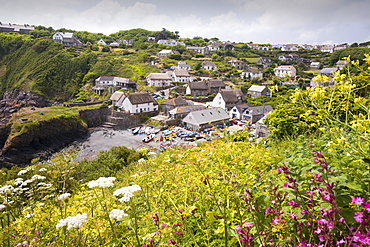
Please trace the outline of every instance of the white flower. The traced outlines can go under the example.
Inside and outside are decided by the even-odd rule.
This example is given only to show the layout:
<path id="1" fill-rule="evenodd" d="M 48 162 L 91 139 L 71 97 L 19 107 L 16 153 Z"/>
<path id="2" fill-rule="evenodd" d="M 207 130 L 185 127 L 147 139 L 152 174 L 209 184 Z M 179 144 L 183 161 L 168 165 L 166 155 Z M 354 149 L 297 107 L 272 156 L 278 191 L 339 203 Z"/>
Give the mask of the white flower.
<path id="1" fill-rule="evenodd" d="M 139 163 L 144 163 L 146 160 L 142 158 L 137 161 Z"/>
<path id="2" fill-rule="evenodd" d="M 47 178 L 45 176 L 35 175 L 34 176 L 33 175 L 31 179 L 32 181 L 37 180 L 43 180 Z"/>
<path id="3" fill-rule="evenodd" d="M 0 204 L 0 212 L 4 210 L 5 210 L 6 206 L 2 204 Z"/>
<path id="4" fill-rule="evenodd" d="M 124 210 L 114 209 L 112 210 L 111 211 L 109 217 L 110 219 L 114 219 L 118 221 L 120 221 L 125 217 L 129 215 L 125 213 Z"/>
<path id="5" fill-rule="evenodd" d="M 110 187 L 114 186 L 113 181 L 117 180 L 116 179 L 115 177 L 107 177 L 109 178 L 104 177 L 100 177 L 100 178 L 94 181 L 90 181 L 88 184 L 89 189 L 90 188 L 97 187 L 105 188 L 103 187 Z"/>
<path id="6" fill-rule="evenodd" d="M 38 170 L 41 172 L 47 171 L 47 169 L 46 168 L 42 168 Z"/>
<path id="7" fill-rule="evenodd" d="M 86 225 L 88 217 L 86 213 L 84 214 L 78 214 L 75 216 L 68 216 L 67 218 L 63 219 L 62 218 L 56 226 L 56 229 L 58 229 L 61 227 L 67 226 L 67 230 L 70 230 L 74 228 L 80 228 Z"/>
<path id="8" fill-rule="evenodd" d="M 30 213 L 24 216 L 27 218 L 29 218 L 33 216 L 34 214 L 35 213 Z"/>
<path id="9" fill-rule="evenodd" d="M 59 195 L 57 199 L 60 201 L 62 201 L 66 199 L 72 195 L 69 193 L 65 193 L 60 195 Z"/>
<path id="10" fill-rule="evenodd" d="M 11 194 L 13 192 L 14 188 L 14 187 L 10 185 L 7 185 L 0 188 L 0 194 Z"/>
<path id="11" fill-rule="evenodd" d="M 122 195 L 122 198 L 119 199 L 120 202 L 124 201 L 127 202 L 131 199 L 130 198 L 134 196 L 134 192 L 141 190 L 141 187 L 138 185 L 131 185 L 133 186 L 124 187 L 117 190 L 113 193 L 114 196 L 118 196 Z"/>
<path id="12" fill-rule="evenodd" d="M 23 178 L 18 178 L 14 180 L 14 185 L 18 186 L 19 185 L 23 183 Z"/>
<path id="13" fill-rule="evenodd" d="M 17 175 L 22 175 L 28 172 L 28 170 L 23 170 L 19 171 Z"/>

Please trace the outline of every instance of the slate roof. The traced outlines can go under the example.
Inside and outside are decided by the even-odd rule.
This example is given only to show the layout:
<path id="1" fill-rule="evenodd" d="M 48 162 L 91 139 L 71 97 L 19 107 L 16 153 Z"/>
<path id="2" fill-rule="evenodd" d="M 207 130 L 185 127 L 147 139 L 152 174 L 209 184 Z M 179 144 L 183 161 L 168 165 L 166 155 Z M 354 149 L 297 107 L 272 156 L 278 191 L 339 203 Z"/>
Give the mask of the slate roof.
<path id="1" fill-rule="evenodd" d="M 211 66 L 215 67 L 216 66 L 215 63 L 214 63 L 211 61 L 203 61 L 202 64 L 202 66 Z"/>
<path id="2" fill-rule="evenodd" d="M 271 105 L 264 105 L 260 106 L 255 106 L 249 107 L 249 110 L 252 111 L 252 115 L 258 115 L 265 114 L 269 112 L 273 111 L 273 109 Z"/>
<path id="3" fill-rule="evenodd" d="M 114 80 L 114 76 L 102 76 L 96 79 L 99 81 L 113 81 Z"/>
<path id="4" fill-rule="evenodd" d="M 193 105 L 189 106 L 181 106 L 174 109 L 168 112 L 171 114 L 188 113 L 190 112 L 202 110 L 206 108 L 205 106 L 201 105 Z"/>
<path id="5" fill-rule="evenodd" d="M 176 97 L 178 98 L 174 98 L 166 101 L 162 103 L 162 105 L 166 105 L 179 106 L 183 106 L 188 105 L 188 102 L 186 101 L 181 97 Z"/>
<path id="6" fill-rule="evenodd" d="M 337 71 L 339 69 L 337 68 L 323 68 L 320 72 L 320 74 L 331 74 Z"/>
<path id="7" fill-rule="evenodd" d="M 226 120 L 229 119 L 229 116 L 225 110 L 221 108 L 209 108 L 207 109 L 190 112 L 183 120 L 183 122 L 192 124 L 193 125 L 198 125 L 210 123 L 222 120 Z"/>
<path id="8" fill-rule="evenodd" d="M 248 91 L 261 92 L 266 88 L 267 88 L 266 86 L 256 85 L 252 85 L 248 90 Z"/>
<path id="9" fill-rule="evenodd" d="M 259 70 L 255 68 L 248 67 L 244 69 L 244 72 L 250 72 L 254 74 L 257 74 L 261 72 Z"/>
<path id="10" fill-rule="evenodd" d="M 134 105 L 146 103 L 153 103 L 154 105 L 158 105 L 158 103 L 150 94 L 146 93 L 132 93 L 127 96 L 128 100 L 132 103 L 130 104 Z"/>
<path id="11" fill-rule="evenodd" d="M 221 93 L 222 98 L 224 99 L 225 103 L 234 103 L 240 101 L 240 100 L 245 101 L 245 97 L 241 89 L 222 89 L 220 93 Z"/>
<path id="12" fill-rule="evenodd" d="M 251 104 L 239 104 L 235 106 L 237 108 L 238 112 L 242 113 L 245 109 L 249 109 L 249 108 L 254 106 Z"/>

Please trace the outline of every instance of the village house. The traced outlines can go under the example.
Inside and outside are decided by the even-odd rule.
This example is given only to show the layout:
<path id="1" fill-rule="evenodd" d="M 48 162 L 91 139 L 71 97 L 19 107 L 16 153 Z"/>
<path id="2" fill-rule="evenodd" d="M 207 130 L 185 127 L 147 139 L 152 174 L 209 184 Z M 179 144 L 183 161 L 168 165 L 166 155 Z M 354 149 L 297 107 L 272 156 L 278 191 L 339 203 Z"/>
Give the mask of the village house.
<path id="1" fill-rule="evenodd" d="M 189 74 L 187 70 L 175 69 L 175 70 L 166 72 L 170 75 L 170 76 L 173 82 L 182 82 L 187 83 L 192 81 L 192 79 Z"/>
<path id="2" fill-rule="evenodd" d="M 243 112 L 250 107 L 254 106 L 251 104 L 239 104 L 234 106 L 233 106 L 229 112 L 229 117 L 232 119 L 239 119 L 239 120 L 243 119 L 242 116 Z"/>
<path id="3" fill-rule="evenodd" d="M 64 45 L 76 47 L 74 46 L 82 46 L 82 44 L 73 33 L 67 32 L 56 32 L 53 36 L 53 41 L 56 42 L 60 43 Z"/>
<path id="4" fill-rule="evenodd" d="M 289 76 L 291 78 L 295 77 L 296 75 L 296 70 L 294 66 L 292 65 L 281 65 L 275 68 L 274 67 L 274 72 L 275 76 L 282 78 Z"/>
<path id="5" fill-rule="evenodd" d="M 310 68 L 315 69 L 320 69 L 321 65 L 321 63 L 319 62 L 311 62 L 310 64 Z"/>
<path id="6" fill-rule="evenodd" d="M 219 107 L 228 111 L 234 106 L 236 105 L 245 103 L 246 99 L 241 89 L 221 89 L 217 94 L 213 100 L 212 102 L 212 106 L 215 107 Z"/>
<path id="7" fill-rule="evenodd" d="M 262 79 L 263 78 L 263 74 L 262 71 L 258 70 L 259 69 L 253 68 L 248 66 L 241 74 L 240 77 L 249 81 L 256 78 Z"/>
<path id="8" fill-rule="evenodd" d="M 338 72 L 338 68 L 324 68 L 320 71 L 319 75 L 322 76 L 333 77 L 333 75 L 337 70 Z"/>
<path id="9" fill-rule="evenodd" d="M 270 89 L 266 86 L 257 85 L 253 85 L 248 89 L 248 93 L 251 94 L 251 98 L 255 98 L 261 96 L 271 97 L 272 95 L 272 93 Z"/>
<path id="10" fill-rule="evenodd" d="M 110 100 L 112 101 L 112 105 L 117 107 L 122 106 L 123 100 L 124 100 L 126 96 L 124 92 L 120 91 L 117 91 L 115 92 L 111 95 Z"/>
<path id="11" fill-rule="evenodd" d="M 9 23 L 10 24 L 0 22 L 0 33 L 4 32 L 5 33 L 9 33 L 9 32 L 22 34 L 29 35 L 30 33 L 30 31 L 34 30 L 34 26 L 24 25 L 16 25 Z"/>
<path id="12" fill-rule="evenodd" d="M 342 44 L 338 45 L 335 45 L 333 49 L 333 52 L 343 49 L 350 47 L 347 45 L 349 44 Z"/>
<path id="13" fill-rule="evenodd" d="M 336 71 L 338 71 L 338 68 L 324 68 L 319 72 L 319 76 L 323 79 L 319 82 L 312 80 L 311 79 L 310 86 L 313 87 L 314 87 L 318 85 L 318 84 L 323 87 L 328 87 L 332 86 L 336 83 L 333 78 Z"/>
<path id="14" fill-rule="evenodd" d="M 235 68 L 239 70 L 243 70 L 247 68 L 249 66 L 246 63 L 246 62 L 239 60 L 230 60 L 226 63 L 228 64 L 235 67 Z"/>
<path id="15" fill-rule="evenodd" d="M 264 137 L 268 137 L 270 134 L 270 132 L 267 125 L 264 123 L 264 119 L 266 119 L 263 117 L 255 123 L 255 135 L 257 138 Z M 266 116 L 269 114 L 264 115 Z"/>
<path id="16" fill-rule="evenodd" d="M 127 46 L 132 46 L 134 42 L 134 40 L 122 39 L 117 40 L 117 41 L 120 45 L 122 43 Z"/>
<path id="17" fill-rule="evenodd" d="M 163 49 L 165 50 L 161 50 L 160 53 L 159 51 L 157 55 L 160 57 L 167 57 L 173 54 L 178 54 L 178 52 L 176 51 L 174 51 L 170 49 Z"/>
<path id="18" fill-rule="evenodd" d="M 216 64 L 211 61 L 203 61 L 202 64 L 202 68 L 206 70 L 216 70 L 217 68 Z"/>
<path id="19" fill-rule="evenodd" d="M 186 106 L 180 106 L 173 109 L 168 112 L 168 115 L 170 118 L 177 119 L 177 120 L 185 118 L 190 112 L 202 110 L 206 109 L 206 106 L 202 105 L 190 105 Z"/>
<path id="20" fill-rule="evenodd" d="M 221 89 L 225 89 L 226 85 L 224 83 L 222 79 L 211 79 L 206 82 L 208 87 L 208 94 L 214 94 L 218 93 Z"/>
<path id="21" fill-rule="evenodd" d="M 210 53 L 215 52 L 219 50 L 220 50 L 220 45 L 218 44 L 211 44 L 207 46 Z"/>
<path id="22" fill-rule="evenodd" d="M 185 46 L 185 43 L 183 42 L 181 42 L 173 40 L 168 40 L 160 39 L 162 40 L 158 40 L 157 43 L 158 44 L 172 46 L 180 45 Z"/>
<path id="23" fill-rule="evenodd" d="M 302 48 L 306 50 L 313 50 L 314 48 L 314 46 L 313 45 L 309 45 L 305 44 L 300 46 L 302 47 Z"/>
<path id="24" fill-rule="evenodd" d="M 336 64 L 336 67 L 340 70 L 342 70 L 347 63 L 347 61 L 345 60 L 338 60 Z"/>
<path id="25" fill-rule="evenodd" d="M 110 76 L 101 76 L 95 80 L 95 86 L 92 88 L 94 92 L 100 95 L 105 91 L 112 93 L 118 90 L 119 89 L 124 89 L 131 90 L 135 91 L 137 87 L 137 84 L 133 81 L 127 78 L 116 77 Z"/>
<path id="26" fill-rule="evenodd" d="M 281 47 L 281 51 L 297 51 L 299 50 L 298 45 L 299 44 L 286 44 Z"/>
<path id="27" fill-rule="evenodd" d="M 193 97 L 203 96 L 207 96 L 208 94 L 208 87 L 206 82 L 202 81 L 195 81 L 188 83 L 188 84 L 185 91 L 186 95 L 190 95 Z"/>
<path id="28" fill-rule="evenodd" d="M 149 86 L 156 87 L 167 87 L 171 85 L 172 81 L 172 80 L 169 74 L 165 73 L 150 73 L 146 78 L 148 87 Z"/>
<path id="29" fill-rule="evenodd" d="M 288 63 L 293 62 L 302 62 L 303 60 L 300 56 L 294 53 L 292 53 L 288 54 L 280 55 L 278 58 L 280 61 Z"/>
<path id="30" fill-rule="evenodd" d="M 127 112 L 132 113 L 136 113 L 149 112 L 158 111 L 158 102 L 148 93 L 131 93 L 127 95 L 127 97 L 123 100 L 122 104 L 122 108 Z"/>
<path id="31" fill-rule="evenodd" d="M 256 63 L 257 65 L 261 65 L 266 68 L 267 67 L 268 67 L 273 64 L 272 63 L 272 62 L 270 58 L 266 57 L 260 57 L 258 61 Z"/>
<path id="32" fill-rule="evenodd" d="M 321 52 L 333 53 L 334 51 L 334 46 L 329 45 L 321 47 Z"/>
<path id="33" fill-rule="evenodd" d="M 101 39 L 96 43 L 99 45 L 107 46 L 105 45 L 107 45 L 105 41 L 102 39 Z"/>
<path id="34" fill-rule="evenodd" d="M 190 104 L 180 96 L 181 97 L 174 98 L 166 101 L 161 104 L 162 108 L 162 112 L 164 112 L 166 114 L 170 111 L 178 107 L 187 106 Z"/>
<path id="35" fill-rule="evenodd" d="M 185 47 L 189 50 L 195 53 L 206 55 L 207 55 L 211 54 L 209 53 L 209 49 L 206 45 L 206 47 L 195 47 L 187 46 L 189 47 Z"/>
<path id="36" fill-rule="evenodd" d="M 264 105 L 260 106 L 252 106 L 246 109 L 245 110 L 242 115 L 242 120 L 248 121 L 253 124 L 254 124 L 259 120 L 261 119 L 269 113 L 273 111 L 273 108 L 270 106 L 272 105 Z"/>
<path id="37" fill-rule="evenodd" d="M 194 131 L 199 131 L 216 126 L 223 125 L 229 122 L 229 116 L 225 110 L 221 108 L 208 108 L 206 109 L 197 111 L 193 111 L 191 112 L 182 120 L 184 125 L 188 128 Z"/>
<path id="38" fill-rule="evenodd" d="M 185 62 L 183 61 L 179 61 L 177 67 L 175 68 L 179 69 L 189 71 L 191 70 L 191 66 Z"/>

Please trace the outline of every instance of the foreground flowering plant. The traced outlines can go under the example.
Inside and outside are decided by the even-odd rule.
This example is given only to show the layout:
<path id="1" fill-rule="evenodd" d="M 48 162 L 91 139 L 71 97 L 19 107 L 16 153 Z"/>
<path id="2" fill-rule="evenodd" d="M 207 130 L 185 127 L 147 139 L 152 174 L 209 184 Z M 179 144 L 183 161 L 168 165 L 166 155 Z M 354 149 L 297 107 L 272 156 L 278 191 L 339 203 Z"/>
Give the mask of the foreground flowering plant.
<path id="1" fill-rule="evenodd" d="M 289 240 L 297 246 L 316 246 L 320 247 L 329 246 L 370 246 L 370 202 L 361 197 L 352 197 L 351 201 L 346 209 L 339 207 L 337 202 L 336 185 L 331 178 L 336 176 L 335 172 L 331 170 L 324 156 L 321 152 L 314 152 L 314 162 L 320 165 L 322 172 L 315 174 L 309 182 L 309 190 L 303 191 L 300 188 L 300 184 L 286 165 L 278 168 L 278 172 L 283 173 L 288 182 L 284 183 L 284 187 L 290 190 L 288 193 L 279 191 L 276 186 L 273 193 L 275 200 L 272 200 L 270 207 L 265 208 L 264 214 L 256 214 L 254 215 L 264 215 L 253 219 L 261 225 L 255 227 L 260 230 L 255 238 L 255 243 L 264 244 L 271 242 L 279 243 L 276 233 L 284 233 L 283 229 L 291 229 L 296 228 L 293 235 L 289 236 Z M 253 246 L 252 238 L 254 238 L 251 227 L 253 223 L 245 223 L 242 225 L 238 225 L 235 231 L 241 237 L 240 241 L 246 246 Z M 256 211 L 263 210 L 256 205 L 259 205 L 248 188 L 245 195 L 245 200 L 248 208 Z M 352 210 L 347 209 L 351 206 Z"/>

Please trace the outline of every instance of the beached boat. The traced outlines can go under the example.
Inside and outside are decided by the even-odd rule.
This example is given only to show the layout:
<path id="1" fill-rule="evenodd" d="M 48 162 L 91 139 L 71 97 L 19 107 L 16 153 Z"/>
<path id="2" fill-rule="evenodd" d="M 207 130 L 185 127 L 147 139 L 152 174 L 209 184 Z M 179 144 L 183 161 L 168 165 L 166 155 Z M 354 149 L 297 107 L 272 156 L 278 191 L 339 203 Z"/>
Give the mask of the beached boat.
<path id="1" fill-rule="evenodd" d="M 155 136 L 155 134 L 150 134 L 141 140 L 143 141 L 141 142 L 147 143 L 153 140 Z"/>

